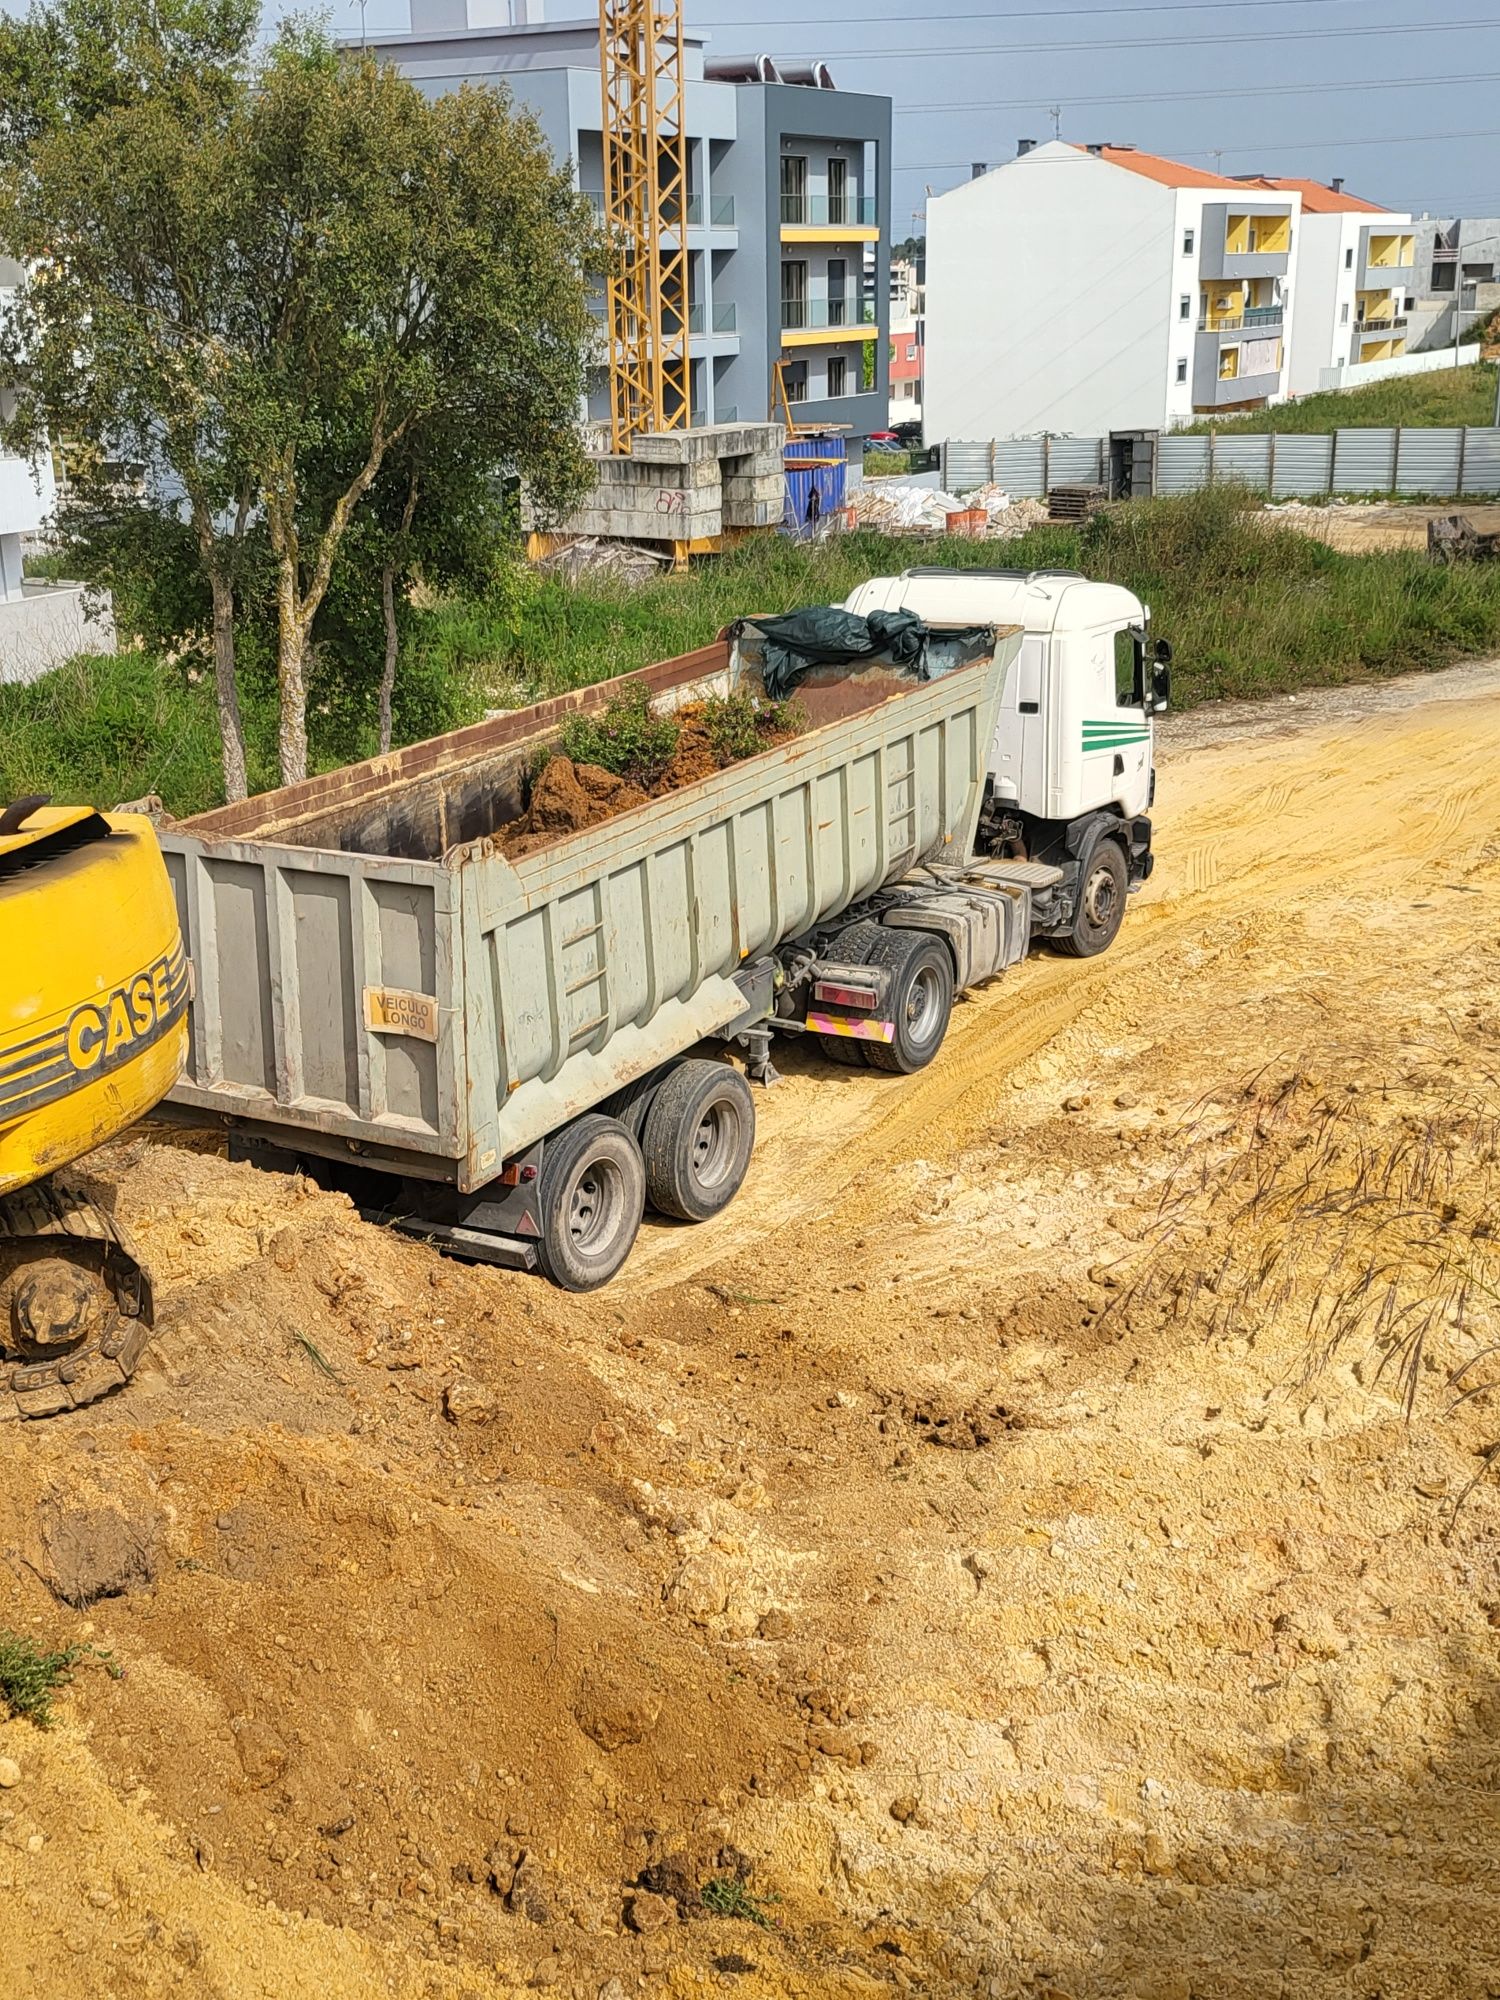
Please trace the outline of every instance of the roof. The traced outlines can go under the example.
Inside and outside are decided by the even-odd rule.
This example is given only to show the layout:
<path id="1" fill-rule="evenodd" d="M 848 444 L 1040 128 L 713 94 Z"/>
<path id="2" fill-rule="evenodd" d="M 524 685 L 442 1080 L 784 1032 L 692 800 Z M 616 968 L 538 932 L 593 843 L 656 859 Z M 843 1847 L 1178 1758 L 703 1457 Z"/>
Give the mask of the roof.
<path id="1" fill-rule="evenodd" d="M 1380 205 L 1312 180 L 1295 178 L 1259 176 L 1240 185 L 1251 185 L 1275 191 L 1294 192 L 1301 194 L 1303 212 L 1311 214 L 1349 212 L 1390 213 Z"/>
<path id="2" fill-rule="evenodd" d="M 1101 145 L 1094 156 L 1165 186 L 1181 188 L 1221 188 L 1243 192 L 1246 184 L 1206 170 L 1194 168 L 1168 158 L 1141 151 L 1129 146 Z M 1080 146 L 1077 150 L 1088 151 L 1092 149 Z"/>

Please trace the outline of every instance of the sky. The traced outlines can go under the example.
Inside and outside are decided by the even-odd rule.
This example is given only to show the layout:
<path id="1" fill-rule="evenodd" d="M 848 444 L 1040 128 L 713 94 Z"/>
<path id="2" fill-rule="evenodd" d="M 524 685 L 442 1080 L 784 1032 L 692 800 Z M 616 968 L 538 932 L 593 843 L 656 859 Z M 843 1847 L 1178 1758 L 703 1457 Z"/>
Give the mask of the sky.
<path id="1" fill-rule="evenodd" d="M 1342 175 L 1349 189 L 1390 207 L 1440 215 L 1500 213 L 1500 4 L 1495 0 L 1430 0 L 1431 12 L 1402 0 L 1157 0 L 1134 6 L 1111 0 L 943 0 L 804 0 L 686 0 L 687 28 L 707 35 L 712 55 L 757 53 L 826 60 L 839 87 L 890 94 L 894 107 L 892 236 L 918 230 L 926 190 L 941 192 L 968 177 L 972 162 L 1012 158 L 1021 137 L 1129 143 L 1228 174 L 1266 172 L 1325 180 Z M 408 26 L 406 0 L 366 0 L 369 33 L 400 32 Z M 594 11 L 576 0 L 545 0 L 548 19 L 578 18 Z M 358 33 L 358 7 L 342 0 L 334 7 L 335 32 Z"/>

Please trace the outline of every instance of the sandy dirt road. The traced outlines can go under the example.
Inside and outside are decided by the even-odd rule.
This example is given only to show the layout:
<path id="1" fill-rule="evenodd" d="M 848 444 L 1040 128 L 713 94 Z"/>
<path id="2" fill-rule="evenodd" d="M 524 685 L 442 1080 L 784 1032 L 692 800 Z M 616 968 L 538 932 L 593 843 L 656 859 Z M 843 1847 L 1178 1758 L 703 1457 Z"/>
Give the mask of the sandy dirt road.
<path id="1" fill-rule="evenodd" d="M 1461 511 L 1481 533 L 1500 529 L 1500 505 L 1452 502 L 1437 504 L 1403 503 L 1386 505 L 1359 503 L 1325 506 L 1285 506 L 1272 509 L 1268 517 L 1328 542 L 1332 547 L 1352 553 L 1426 549 L 1428 521 Z"/>
<path id="2" fill-rule="evenodd" d="M 1255 715 L 1188 718 L 1161 763 L 1159 869 L 1103 961 L 1037 958 L 960 1007 L 939 1061 L 915 1080 L 830 1068 L 793 1049 L 761 1109 L 753 1178 L 717 1225 L 646 1229 L 623 1279 L 588 1302 L 446 1263 L 360 1223 L 337 1198 L 148 1135 L 113 1150 L 98 1177 L 146 1242 L 169 1302 L 151 1370 L 116 1402 L 0 1440 L 0 1627 L 108 1648 L 123 1681 L 86 1655 L 52 1733 L 0 1726 L 21 1779 L 0 1792 L 0 1950 L 18 1995 L 351 1994 L 983 1995 L 1080 2000 L 1418 2000 L 1500 1993 L 1500 1502 L 1487 1482 L 1459 1502 L 1500 1426 L 1485 1350 L 1500 1334 L 1494 1219 L 1500 1182 L 1500 664 Z"/>

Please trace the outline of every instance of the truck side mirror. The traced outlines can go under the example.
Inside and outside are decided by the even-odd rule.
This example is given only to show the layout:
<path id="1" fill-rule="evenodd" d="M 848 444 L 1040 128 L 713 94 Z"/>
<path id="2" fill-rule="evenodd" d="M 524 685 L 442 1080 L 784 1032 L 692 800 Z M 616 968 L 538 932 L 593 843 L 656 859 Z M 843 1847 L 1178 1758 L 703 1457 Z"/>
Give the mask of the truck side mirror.
<path id="1" fill-rule="evenodd" d="M 1169 641 L 1159 638 L 1153 642 L 1153 658 L 1163 666 L 1169 665 L 1173 657 L 1173 649 Z"/>
<path id="2" fill-rule="evenodd" d="M 1151 682 L 1151 713 L 1156 714 L 1164 712 L 1169 707 L 1171 688 L 1171 672 L 1168 664 L 1160 662 L 1153 667 Z"/>

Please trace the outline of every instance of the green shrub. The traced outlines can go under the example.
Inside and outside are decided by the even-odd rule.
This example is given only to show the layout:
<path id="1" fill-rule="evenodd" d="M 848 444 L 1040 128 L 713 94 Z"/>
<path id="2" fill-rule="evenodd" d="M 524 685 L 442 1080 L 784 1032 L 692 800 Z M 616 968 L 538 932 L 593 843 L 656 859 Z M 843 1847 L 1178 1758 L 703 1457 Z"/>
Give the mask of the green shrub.
<path id="1" fill-rule="evenodd" d="M 705 734 L 720 766 L 753 756 L 782 737 L 806 729 L 808 720 L 805 710 L 793 699 L 774 701 L 759 699 L 746 690 L 737 690 L 725 696 L 709 696 L 702 704 Z"/>
<path id="2" fill-rule="evenodd" d="M 597 765 L 645 791 L 658 782 L 670 765 L 680 737 L 680 727 L 673 718 L 653 713 L 649 688 L 640 680 L 626 682 L 596 715 L 571 717 L 562 730 L 561 750 L 575 762 Z"/>
<path id="3" fill-rule="evenodd" d="M 87 1649 L 74 1645 L 57 1652 L 43 1651 L 32 1639 L 9 1632 L 0 1632 L 0 1694 L 11 1716 L 29 1720 L 42 1729 L 50 1728 L 53 1718 L 51 1707 L 53 1695 L 72 1681 L 72 1669 Z"/>

